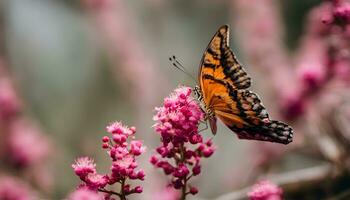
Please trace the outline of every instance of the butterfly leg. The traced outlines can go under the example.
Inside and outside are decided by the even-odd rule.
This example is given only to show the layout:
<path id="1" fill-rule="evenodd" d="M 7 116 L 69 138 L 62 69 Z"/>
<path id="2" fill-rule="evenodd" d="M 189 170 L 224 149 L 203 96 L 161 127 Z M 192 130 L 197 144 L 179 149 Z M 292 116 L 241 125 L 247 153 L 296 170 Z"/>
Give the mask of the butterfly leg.
<path id="1" fill-rule="evenodd" d="M 199 120 L 200 124 L 204 124 L 205 126 L 205 127 L 199 130 L 198 133 L 199 133 L 208 129 L 208 125 L 207 120 L 203 120 L 205 121 L 200 121 Z"/>

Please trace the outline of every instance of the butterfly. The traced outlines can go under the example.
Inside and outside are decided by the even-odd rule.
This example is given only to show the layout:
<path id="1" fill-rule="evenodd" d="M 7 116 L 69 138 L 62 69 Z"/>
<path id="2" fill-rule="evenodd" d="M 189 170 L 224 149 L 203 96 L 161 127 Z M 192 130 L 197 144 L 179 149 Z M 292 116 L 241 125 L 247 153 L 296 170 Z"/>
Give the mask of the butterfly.
<path id="1" fill-rule="evenodd" d="M 268 141 L 285 144 L 292 142 L 293 134 L 292 128 L 286 124 L 280 121 L 270 119 L 269 115 L 257 94 L 247 89 L 251 86 L 251 79 L 236 58 L 234 54 L 229 47 L 229 28 L 226 24 L 220 27 L 211 40 L 204 53 L 202 58 L 198 77 L 200 86 L 196 86 L 194 90 L 203 106 L 206 113 L 206 117 L 214 135 L 217 131 L 216 123 L 218 118 L 241 139 Z"/>

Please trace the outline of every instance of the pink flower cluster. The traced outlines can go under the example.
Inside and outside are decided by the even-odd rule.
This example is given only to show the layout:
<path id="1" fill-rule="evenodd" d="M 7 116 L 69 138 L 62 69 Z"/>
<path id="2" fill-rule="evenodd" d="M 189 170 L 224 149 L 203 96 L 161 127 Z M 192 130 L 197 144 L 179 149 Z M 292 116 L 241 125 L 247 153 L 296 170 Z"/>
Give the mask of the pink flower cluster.
<path id="1" fill-rule="evenodd" d="M 72 166 L 76 175 L 80 177 L 81 180 L 85 183 L 88 188 L 92 190 L 96 190 L 105 187 L 108 183 L 109 179 L 107 175 L 103 175 L 97 174 L 96 169 L 96 164 L 95 164 L 93 159 L 86 157 L 80 157 L 82 158 L 78 158 Z"/>
<path id="2" fill-rule="evenodd" d="M 328 13 L 323 16 L 323 22 L 329 24 L 334 23 L 342 26 L 344 25 L 348 25 L 350 22 L 350 3 L 343 0 L 333 0 L 333 7 L 332 11 Z"/>
<path id="3" fill-rule="evenodd" d="M 276 185 L 270 182 L 270 181 L 265 180 L 257 183 L 253 186 L 251 191 L 248 194 L 249 199 L 252 200 L 282 200 L 282 196 L 283 192 L 281 188 L 280 188 Z"/>
<path id="4" fill-rule="evenodd" d="M 202 157 L 206 158 L 211 156 L 215 150 L 210 139 L 205 141 L 198 132 L 199 122 L 204 119 L 204 114 L 195 100 L 191 96 L 192 89 L 188 87 L 179 87 L 168 97 L 164 99 L 164 104 L 162 107 L 156 108 L 157 113 L 154 117 L 156 124 L 154 125 L 155 131 L 160 134 L 162 144 L 156 149 L 157 153 L 151 157 L 150 161 L 154 166 L 163 170 L 166 175 L 170 175 L 172 178 L 171 185 L 176 189 L 182 189 L 182 195 L 183 197 L 189 194 L 196 194 L 199 190 L 192 186 L 187 187 L 188 180 L 193 176 L 197 176 L 201 171 L 201 166 L 200 161 Z"/>
<path id="5" fill-rule="evenodd" d="M 7 174 L 25 175 L 26 178 L 22 177 L 24 182 L 26 181 L 34 185 L 39 190 L 49 191 L 52 183 L 50 174 L 45 164 L 52 148 L 49 136 L 42 133 L 42 131 L 36 123 L 23 113 L 23 103 L 16 89 L 15 84 L 10 75 L 5 58 L 0 56 L 0 139 L 0 161 L 3 174 L 9 173 Z M 20 184 L 21 180 L 9 181 L 11 179 L 6 179 L 6 187 L 0 186 L 4 188 L 1 192 L 0 199 L 26 199 L 25 188 L 23 185 L 23 195 L 20 194 L 20 189 L 16 191 L 14 185 L 18 184 L 20 188 L 23 184 Z"/>
<path id="6" fill-rule="evenodd" d="M 39 199 L 36 193 L 27 183 L 19 179 L 9 176 L 1 176 L 0 179 L 0 199 L 3 200 L 32 200 Z"/>
<path id="7" fill-rule="evenodd" d="M 321 89 L 328 84 L 333 83 L 341 83 L 337 85 L 350 85 L 350 47 L 348 42 L 350 38 L 350 3 L 343 0 L 331 0 L 323 3 L 313 9 L 310 13 L 305 35 L 302 37 L 297 60 L 297 68 L 298 82 L 296 82 L 297 87 L 282 99 L 282 109 L 286 118 L 295 119 L 306 112 L 310 104 L 310 99 L 315 96 L 319 96 L 323 90 Z"/>
<path id="8" fill-rule="evenodd" d="M 43 134 L 41 130 L 34 124 L 24 120 L 17 120 L 14 124 L 13 122 L 9 128 L 10 135 L 9 133 L 8 138 L 8 158 L 11 163 L 12 164 L 18 167 L 29 167 L 41 164 L 43 160 L 47 159 L 51 151 L 50 141 L 45 134 Z"/>
<path id="9" fill-rule="evenodd" d="M 102 195 L 95 191 L 90 190 L 86 188 L 82 187 L 83 188 L 80 188 L 71 193 L 68 197 L 67 200 L 105 200 L 105 199 Z M 111 200 L 110 198 L 109 200 Z"/>
<path id="10" fill-rule="evenodd" d="M 119 196 L 122 200 L 126 196 L 135 193 L 141 193 L 143 189 L 141 186 L 133 187 L 125 182 L 129 179 L 134 180 L 144 180 L 145 174 L 143 170 L 136 170 L 137 166 L 136 157 L 141 155 L 145 150 L 145 148 L 140 140 L 131 140 L 130 144 L 127 142 L 128 138 L 133 138 L 136 131 L 135 127 L 127 128 L 129 127 L 124 126 L 119 122 L 115 122 L 107 126 L 107 130 L 113 137 L 104 136 L 102 139 L 102 148 L 107 150 L 108 154 L 112 161 L 111 172 L 109 175 L 101 175 L 96 172 L 96 165 L 92 158 L 84 157 L 78 158 L 72 166 L 76 175 L 84 182 L 84 186 L 94 191 L 99 191 L 107 193 L 108 196 L 113 194 Z M 120 192 L 109 191 L 104 188 L 108 185 L 113 185 L 120 182 L 121 186 Z"/>

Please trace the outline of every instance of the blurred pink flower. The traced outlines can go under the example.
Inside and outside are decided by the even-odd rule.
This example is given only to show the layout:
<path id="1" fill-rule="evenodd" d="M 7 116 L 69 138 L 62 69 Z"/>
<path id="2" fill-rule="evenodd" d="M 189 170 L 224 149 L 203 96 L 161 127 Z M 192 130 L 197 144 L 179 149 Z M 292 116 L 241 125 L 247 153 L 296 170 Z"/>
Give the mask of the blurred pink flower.
<path id="1" fill-rule="evenodd" d="M 162 72 L 156 70 L 155 65 L 150 54 L 145 50 L 142 39 L 138 35 L 137 24 L 134 24 L 137 20 L 133 14 L 133 12 L 128 11 L 127 2 L 111 0 L 79 0 L 91 17 L 92 21 L 96 26 L 95 27 L 97 37 L 96 39 L 102 42 L 111 61 L 112 69 L 113 70 L 116 83 L 123 86 L 118 88 L 126 88 L 125 94 L 129 95 L 130 100 L 134 103 L 135 110 L 139 113 L 138 118 L 141 122 L 145 119 L 143 114 L 149 110 L 153 104 L 156 96 L 156 90 L 154 90 L 153 80 L 157 80 L 160 83 L 164 84 L 165 79 L 159 74 Z M 142 104 L 138 103 L 141 98 L 142 100 Z M 134 75 L 131 78 L 130 74 Z"/>
<path id="2" fill-rule="evenodd" d="M 164 106 L 156 108 L 157 113 L 154 117 L 155 123 L 154 127 L 156 132 L 160 133 L 162 144 L 156 150 L 156 154 L 151 157 L 150 161 L 154 166 L 163 170 L 166 175 L 171 175 L 171 185 L 176 189 L 182 189 L 182 199 L 188 194 L 195 194 L 199 191 L 194 187 L 188 187 L 187 183 L 191 177 L 200 174 L 201 170 L 200 161 L 202 157 L 210 157 L 213 153 L 215 149 L 212 145 L 211 139 L 204 142 L 202 137 L 198 132 L 198 123 L 204 118 L 204 114 L 197 102 L 191 96 L 192 89 L 188 87 L 179 87 L 168 97 L 164 98 Z"/>
<path id="3" fill-rule="evenodd" d="M 107 8 L 110 6 L 111 6 L 111 1 L 114 1 L 112 0 L 80 0 L 84 5 L 91 9 L 96 9 L 96 10 L 100 9 Z"/>
<path id="4" fill-rule="evenodd" d="M 302 90 L 309 92 L 309 91 L 313 91 L 322 85 L 325 80 L 327 73 L 327 66 L 326 68 L 327 60 L 327 49 L 325 44 L 321 37 L 314 36 L 310 35 L 305 37 L 299 50 L 299 54 L 297 60 L 298 60 L 297 67 L 297 75 L 301 83 Z"/>
<path id="5" fill-rule="evenodd" d="M 329 33 L 331 30 L 330 24 L 333 22 L 332 7 L 332 3 L 330 2 L 324 2 L 319 5 L 313 8 L 308 15 L 307 23 L 306 25 L 307 29 L 307 33 L 308 35 L 319 36 L 323 36 Z"/>
<path id="6" fill-rule="evenodd" d="M 279 145 L 266 143 L 257 142 L 256 144 L 252 146 L 251 153 L 253 160 L 254 163 L 253 164 L 254 167 L 263 167 L 270 165 L 272 160 L 276 160 L 281 158 L 287 150 Z"/>
<path id="7" fill-rule="evenodd" d="M 338 60 L 337 60 L 334 65 L 334 70 L 335 76 L 339 78 L 340 80 L 346 82 L 344 83 L 350 84 L 350 60 L 342 59 Z"/>
<path id="8" fill-rule="evenodd" d="M 0 77 L 0 120 L 3 119 L 7 119 L 11 118 L 18 113 L 21 109 L 21 104 L 16 94 L 15 90 L 13 86 L 8 79 L 3 78 L 1 79 Z"/>
<path id="9" fill-rule="evenodd" d="M 350 23 L 350 3 L 348 2 L 342 2 L 342 3 L 335 5 L 335 7 L 333 11 L 333 14 L 335 22 L 342 25 L 346 25 Z"/>
<path id="10" fill-rule="evenodd" d="M 290 91 L 282 96 L 280 102 L 280 111 L 282 116 L 287 119 L 291 120 L 295 119 L 305 113 L 306 109 L 307 103 L 306 99 L 302 98 L 303 97 L 301 92 L 297 90 L 293 91 Z"/>
<path id="11" fill-rule="evenodd" d="M 270 181 L 265 180 L 257 183 L 253 186 L 251 190 L 248 194 L 249 199 L 252 200 L 282 200 L 282 196 L 283 192 L 281 188 L 280 188 L 276 185 L 270 182 Z"/>
<path id="12" fill-rule="evenodd" d="M 167 186 L 167 187 L 160 191 L 155 193 L 154 198 L 154 200 L 178 200 L 180 196 L 179 192 L 172 187 L 171 186 Z"/>
<path id="13" fill-rule="evenodd" d="M 8 176 L 1 176 L 0 179 L 0 199 L 3 200 L 34 200 L 38 199 L 38 198 L 33 190 L 24 182 L 16 178 Z"/>
<path id="14" fill-rule="evenodd" d="M 239 43 L 242 48 L 245 58 L 248 72 L 251 70 L 259 73 L 254 74 L 258 78 L 260 73 L 260 82 L 263 84 L 259 84 L 259 79 L 257 79 L 254 86 L 258 89 L 264 90 L 262 98 L 267 102 L 272 102 L 276 101 L 284 106 L 288 105 L 296 102 L 291 100 L 291 94 L 297 89 L 295 72 L 288 52 L 285 47 L 284 40 L 285 31 L 283 25 L 279 4 L 271 0 L 256 0 L 252 3 L 244 0 L 231 1 L 233 13 L 232 18 L 236 25 L 240 29 L 233 29 L 237 33 Z M 282 116 L 285 112 L 285 108 L 275 105 L 270 108 L 270 114 L 278 113 Z M 300 112 L 293 108 L 287 112 Z M 300 108 L 299 104 L 294 107 Z"/>
<path id="15" fill-rule="evenodd" d="M 93 191 L 83 187 L 83 188 L 78 189 L 71 193 L 69 196 L 66 200 L 105 200 L 105 198 L 100 194 L 95 191 Z"/>
<path id="16" fill-rule="evenodd" d="M 22 120 L 17 120 L 11 124 L 9 131 L 10 131 L 8 141 L 8 149 L 9 147 L 8 157 L 12 163 L 18 166 L 22 167 L 26 167 L 41 163 L 47 158 L 50 153 L 51 149 L 50 142 L 47 136 L 43 134 L 39 128 L 34 124 L 28 121 Z"/>

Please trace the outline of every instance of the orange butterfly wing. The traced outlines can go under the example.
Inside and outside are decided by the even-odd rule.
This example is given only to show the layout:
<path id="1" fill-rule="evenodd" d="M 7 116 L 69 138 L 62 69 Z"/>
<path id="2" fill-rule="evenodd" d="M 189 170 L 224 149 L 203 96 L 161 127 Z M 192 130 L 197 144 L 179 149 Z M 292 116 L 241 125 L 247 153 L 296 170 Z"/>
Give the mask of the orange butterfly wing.
<path id="1" fill-rule="evenodd" d="M 282 122 L 270 120 L 267 112 L 258 96 L 254 93 L 246 89 L 250 87 L 251 82 L 250 78 L 244 70 L 228 46 L 229 36 L 228 25 L 223 25 L 216 33 L 209 44 L 202 58 L 199 76 L 199 81 L 204 103 L 208 109 L 214 112 L 215 116 L 219 117 L 223 122 L 226 125 L 237 134 L 240 139 L 250 139 L 267 141 L 287 144 L 292 141 L 293 132 L 291 128 Z M 210 120 L 210 125 L 215 126 L 215 118 Z M 216 131 L 216 127 L 211 129 Z"/>
<path id="2" fill-rule="evenodd" d="M 250 77 L 247 74 L 243 69 L 241 65 L 235 57 L 233 53 L 228 46 L 229 40 L 229 30 L 227 25 L 224 25 L 218 30 L 211 40 L 204 53 L 201 62 L 199 73 L 199 80 L 205 103 L 209 106 L 210 95 L 211 97 L 211 87 L 207 87 L 212 84 L 213 84 L 213 80 L 209 80 L 204 76 L 212 76 L 219 80 L 229 83 L 233 87 L 238 89 L 242 89 L 249 88 L 251 83 Z"/>

